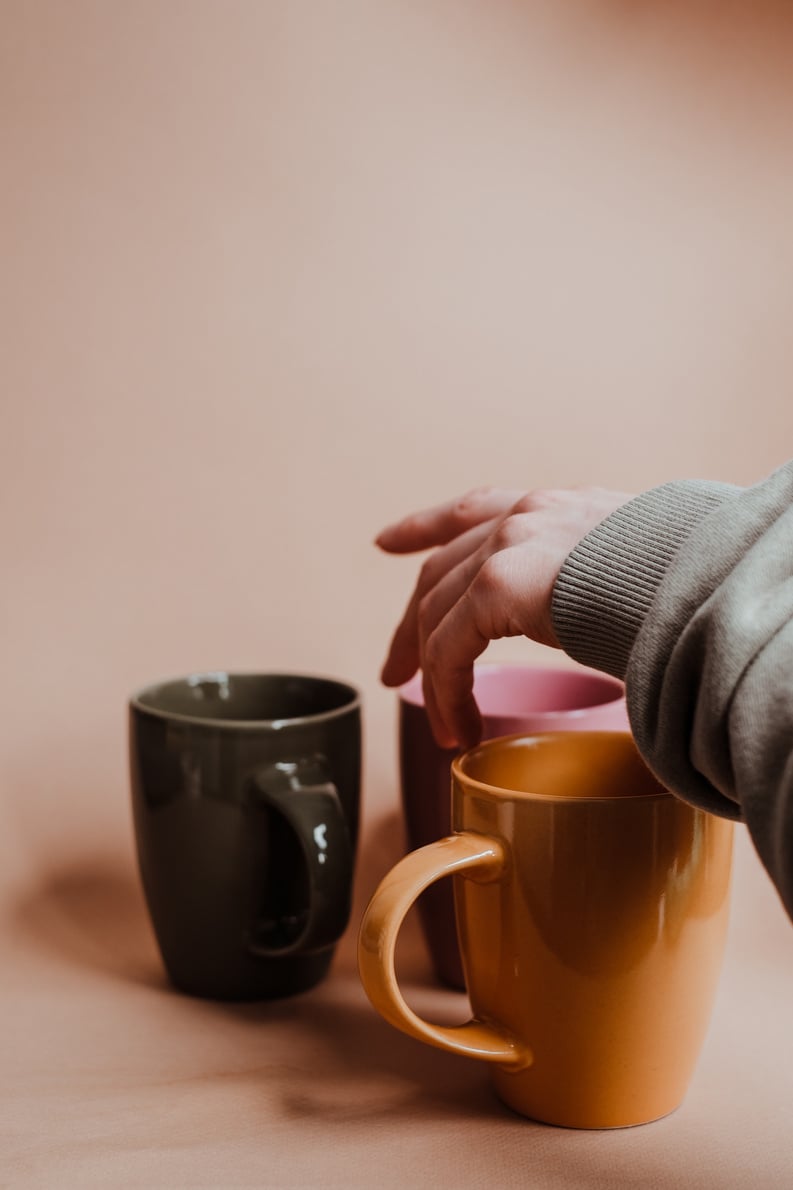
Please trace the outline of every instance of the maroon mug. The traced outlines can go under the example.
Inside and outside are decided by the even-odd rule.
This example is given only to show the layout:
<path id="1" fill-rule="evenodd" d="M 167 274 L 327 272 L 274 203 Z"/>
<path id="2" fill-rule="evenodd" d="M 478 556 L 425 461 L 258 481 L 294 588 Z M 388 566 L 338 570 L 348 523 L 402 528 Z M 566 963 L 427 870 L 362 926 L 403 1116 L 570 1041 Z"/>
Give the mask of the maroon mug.
<path id="1" fill-rule="evenodd" d="M 629 730 L 623 684 L 617 679 L 590 669 L 494 664 L 475 666 L 474 692 L 482 717 L 484 739 L 519 733 L 553 731 Z M 451 763 L 460 750 L 439 748 L 432 734 L 423 700 L 421 673 L 399 689 L 399 746 L 402 807 L 409 851 L 450 834 Z M 418 900 L 419 919 L 438 979 L 451 987 L 464 989 L 465 985 L 457 939 L 452 880 L 442 880 L 430 886 Z"/>

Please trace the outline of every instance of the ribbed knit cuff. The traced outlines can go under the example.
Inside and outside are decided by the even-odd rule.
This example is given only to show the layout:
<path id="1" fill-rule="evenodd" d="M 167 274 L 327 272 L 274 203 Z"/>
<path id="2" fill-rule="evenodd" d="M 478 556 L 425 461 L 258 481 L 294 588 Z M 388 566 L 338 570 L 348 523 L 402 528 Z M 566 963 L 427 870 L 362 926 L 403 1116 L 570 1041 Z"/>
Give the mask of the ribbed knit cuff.
<path id="1" fill-rule="evenodd" d="M 552 614 L 555 631 L 563 650 L 579 662 L 623 679 L 635 638 L 674 555 L 698 523 L 722 503 L 735 496 L 743 489 L 714 481 L 674 481 L 641 494 L 612 513 L 580 542 L 564 562 L 553 591 Z"/>

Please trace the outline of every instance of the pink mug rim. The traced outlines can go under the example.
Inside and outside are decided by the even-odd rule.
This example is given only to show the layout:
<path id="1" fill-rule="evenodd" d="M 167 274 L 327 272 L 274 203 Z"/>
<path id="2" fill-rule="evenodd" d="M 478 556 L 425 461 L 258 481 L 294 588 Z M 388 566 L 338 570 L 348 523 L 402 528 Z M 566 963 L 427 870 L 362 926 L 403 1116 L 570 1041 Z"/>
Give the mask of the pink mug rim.
<path id="1" fill-rule="evenodd" d="M 512 675 L 524 673 L 535 679 L 545 677 L 549 679 L 579 681 L 583 678 L 590 680 L 594 686 L 599 685 L 606 695 L 610 692 L 612 696 L 591 700 L 574 707 L 561 707 L 529 711 L 532 720 L 567 718 L 578 718 L 591 714 L 594 709 L 611 707 L 625 700 L 624 684 L 617 678 L 588 667 L 570 667 L 539 665 L 520 663 L 484 662 L 474 667 L 477 673 L 508 673 Z M 425 705 L 422 688 L 422 675 L 420 670 L 397 690 L 399 700 L 408 705 L 423 709 Z M 503 720 L 526 718 L 527 712 L 522 709 L 489 711 L 486 707 L 480 707 L 483 716 Z"/>

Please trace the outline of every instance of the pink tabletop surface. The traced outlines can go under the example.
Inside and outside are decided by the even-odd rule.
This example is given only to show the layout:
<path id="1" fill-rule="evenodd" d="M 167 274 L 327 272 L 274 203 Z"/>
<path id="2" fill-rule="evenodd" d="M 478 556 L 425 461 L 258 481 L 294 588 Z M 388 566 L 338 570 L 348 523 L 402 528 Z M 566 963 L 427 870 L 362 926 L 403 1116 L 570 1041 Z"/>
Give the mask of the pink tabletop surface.
<path id="1" fill-rule="evenodd" d="M 674 1116 L 638 1129 L 601 1133 L 574 1132 L 536 1125 L 511 1114 L 490 1094 L 485 1067 L 422 1046 L 396 1032 L 375 1014 L 359 986 L 354 959 L 355 927 L 373 885 L 398 854 L 400 827 L 392 811 L 376 816 L 365 831 L 354 918 L 328 980 L 308 994 L 276 1003 L 234 1006 L 189 999 L 165 984 L 138 887 L 121 789 L 113 789 L 114 811 L 90 831 L 91 795 L 75 789 L 68 809 L 57 796 L 59 773 L 54 759 L 39 768 L 40 791 L 1 811 L 0 842 L 2 885 L 0 1013 L 3 1021 L 0 1074 L 0 1185 L 15 1186 L 254 1186 L 278 1188 L 446 1186 L 561 1187 L 784 1187 L 793 1168 L 793 1143 L 788 1108 L 793 1096 L 793 1030 L 789 1021 L 793 978 L 793 931 L 740 831 L 734 909 L 724 974 L 710 1032 L 687 1100 Z M 435 987 L 415 923 L 402 942 L 401 968 L 410 1000 L 424 1012 L 446 1020 L 463 1018 L 465 998 Z"/>

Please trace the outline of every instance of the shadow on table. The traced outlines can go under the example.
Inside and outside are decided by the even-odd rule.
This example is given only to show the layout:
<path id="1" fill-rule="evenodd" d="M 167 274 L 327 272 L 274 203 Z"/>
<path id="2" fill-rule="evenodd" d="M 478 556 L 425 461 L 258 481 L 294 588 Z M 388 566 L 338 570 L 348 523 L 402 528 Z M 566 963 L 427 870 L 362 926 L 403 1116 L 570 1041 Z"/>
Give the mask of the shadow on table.
<path id="1" fill-rule="evenodd" d="M 293 1039 L 292 1060 L 278 1067 L 279 1094 L 284 1112 L 295 1118 L 309 1118 L 329 1124 L 363 1122 L 384 1117 L 391 1119 L 432 1118 L 515 1119 L 509 1111 L 499 1105 L 489 1087 L 486 1068 L 478 1063 L 437 1050 L 410 1039 L 384 1022 L 367 1002 L 361 988 L 350 980 L 333 980 L 332 974 L 325 986 L 295 1000 L 253 1005 L 215 1005 L 217 1011 L 250 1029 L 248 1035 L 254 1060 L 259 1049 L 261 1076 L 270 1092 L 272 1071 L 266 1059 L 272 1053 L 273 1029 L 278 1029 L 280 1040 L 287 1031 Z"/>
<path id="2" fill-rule="evenodd" d="M 140 884 L 125 857 L 100 853 L 58 862 L 39 874 L 36 883 L 19 898 L 12 911 L 14 927 L 50 952 L 75 965 L 100 971 L 131 982 L 170 991 L 156 946 Z M 384 874 L 402 855 L 397 817 L 391 815 L 375 823 L 360 852 L 355 900 L 348 928 L 337 952 L 336 969 L 354 970 L 357 925 L 371 891 Z M 419 969 L 427 963 L 421 952 L 416 959 Z"/>
<path id="3" fill-rule="evenodd" d="M 204 1029 L 213 1017 L 229 1026 L 230 1063 L 244 1052 L 250 1080 L 261 1079 L 272 1092 L 274 1074 L 283 1109 L 288 1116 L 338 1122 L 363 1121 L 382 1116 L 417 1117 L 431 1110 L 436 1118 L 502 1114 L 487 1085 L 487 1072 L 474 1063 L 429 1048 L 402 1035 L 380 1019 L 366 999 L 355 972 L 342 960 L 321 984 L 307 993 L 278 1001 L 234 1004 L 183 997 L 186 1014 L 194 1015 Z M 120 863 L 108 857 L 90 857 L 50 871 L 14 906 L 14 927 L 50 954 L 71 964 L 179 997 L 162 970 L 139 885 Z M 406 965 L 409 987 L 432 1001 L 432 984 L 425 974 L 425 962 L 418 957 Z M 442 1009 L 449 1005 L 465 1014 L 464 996 L 438 990 Z M 349 931 L 353 940 L 357 932 L 354 920 Z"/>
<path id="4" fill-rule="evenodd" d="M 328 976 L 318 986 L 305 993 L 277 1001 L 245 1003 L 204 1002 L 207 1009 L 244 1035 L 244 1047 L 270 1091 L 274 1072 L 284 1112 L 295 1119 L 308 1118 L 329 1124 L 363 1122 L 379 1118 L 426 1118 L 429 1111 L 435 1119 L 486 1118 L 516 1119 L 500 1105 L 490 1090 L 484 1065 L 434 1049 L 405 1036 L 386 1023 L 368 1002 L 357 975 L 357 937 L 361 916 L 376 885 L 406 852 L 400 815 L 390 810 L 367 825 L 358 854 L 356 886 L 351 917 Z M 436 984 L 416 917 L 413 913 L 405 925 L 397 954 L 397 966 L 409 1000 L 421 1011 L 450 1023 L 468 1018 L 467 997 Z"/>
<path id="5" fill-rule="evenodd" d="M 139 885 L 121 862 L 105 856 L 91 856 L 53 870 L 44 875 L 36 886 L 21 898 L 15 908 L 15 925 L 39 945 L 74 965 L 93 969 L 126 981 L 164 990 L 169 987 L 160 963 Z"/>

